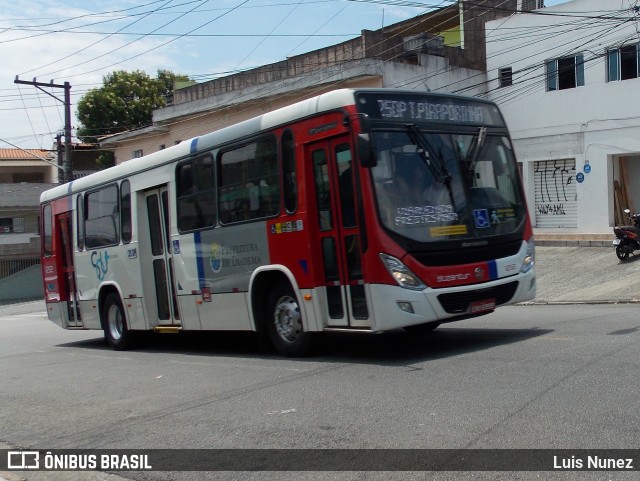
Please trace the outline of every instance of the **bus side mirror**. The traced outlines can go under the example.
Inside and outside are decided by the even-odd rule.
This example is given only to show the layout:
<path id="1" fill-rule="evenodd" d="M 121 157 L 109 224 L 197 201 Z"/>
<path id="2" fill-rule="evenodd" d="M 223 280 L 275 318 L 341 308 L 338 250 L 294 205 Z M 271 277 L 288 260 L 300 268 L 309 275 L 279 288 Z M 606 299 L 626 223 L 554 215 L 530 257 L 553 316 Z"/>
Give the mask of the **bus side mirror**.
<path id="1" fill-rule="evenodd" d="M 377 165 L 377 161 L 374 152 L 370 136 L 369 134 L 358 134 L 357 139 L 357 145 L 358 155 L 360 162 L 361 166 L 366 167 L 374 167 Z"/>

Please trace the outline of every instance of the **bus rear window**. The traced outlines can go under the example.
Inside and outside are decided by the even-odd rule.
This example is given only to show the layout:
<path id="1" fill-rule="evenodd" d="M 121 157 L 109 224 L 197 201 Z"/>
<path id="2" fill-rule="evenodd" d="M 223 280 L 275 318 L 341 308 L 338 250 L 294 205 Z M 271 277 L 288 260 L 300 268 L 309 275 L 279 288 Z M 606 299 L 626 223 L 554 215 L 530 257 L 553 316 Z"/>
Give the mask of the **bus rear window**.
<path id="1" fill-rule="evenodd" d="M 52 223 L 52 214 L 51 205 L 49 204 L 44 206 L 43 211 L 43 226 L 42 230 L 43 234 L 43 252 L 44 256 L 51 256 L 53 252 L 53 248 Z"/>

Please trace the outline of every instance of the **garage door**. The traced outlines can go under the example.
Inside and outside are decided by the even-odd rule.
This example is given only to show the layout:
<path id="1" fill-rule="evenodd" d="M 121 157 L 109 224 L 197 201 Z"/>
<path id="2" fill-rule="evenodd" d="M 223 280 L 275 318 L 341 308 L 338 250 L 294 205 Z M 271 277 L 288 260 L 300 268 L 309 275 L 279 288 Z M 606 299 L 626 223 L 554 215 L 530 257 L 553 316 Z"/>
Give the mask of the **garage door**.
<path id="1" fill-rule="evenodd" d="M 577 200 L 575 176 L 576 172 L 576 163 L 574 158 L 565 160 L 543 161 L 535 161 L 535 227 L 540 228 L 577 228 Z"/>

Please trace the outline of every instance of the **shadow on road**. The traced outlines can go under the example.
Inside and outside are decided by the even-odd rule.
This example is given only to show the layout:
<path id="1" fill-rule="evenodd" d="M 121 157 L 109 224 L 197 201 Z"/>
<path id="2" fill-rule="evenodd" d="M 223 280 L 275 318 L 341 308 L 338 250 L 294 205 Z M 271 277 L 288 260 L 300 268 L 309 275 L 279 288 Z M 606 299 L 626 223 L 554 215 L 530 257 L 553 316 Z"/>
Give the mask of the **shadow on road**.
<path id="1" fill-rule="evenodd" d="M 314 338 L 310 355 L 299 361 L 328 362 L 342 362 L 387 365 L 403 365 L 462 355 L 468 353 L 524 341 L 553 332 L 547 329 L 502 329 L 441 327 L 431 333 L 421 336 L 411 335 L 402 330 L 393 331 L 377 334 L 327 333 L 319 334 Z M 139 353 L 163 353 L 189 356 L 261 358 L 281 358 L 277 353 L 259 348 L 258 336 L 254 333 L 238 332 L 204 332 L 190 333 L 184 332 L 177 335 L 157 334 L 144 334 L 134 352 Z M 122 354 L 111 350 L 101 338 L 61 344 L 57 347 L 80 349 L 97 349 L 113 353 L 116 357 Z"/>

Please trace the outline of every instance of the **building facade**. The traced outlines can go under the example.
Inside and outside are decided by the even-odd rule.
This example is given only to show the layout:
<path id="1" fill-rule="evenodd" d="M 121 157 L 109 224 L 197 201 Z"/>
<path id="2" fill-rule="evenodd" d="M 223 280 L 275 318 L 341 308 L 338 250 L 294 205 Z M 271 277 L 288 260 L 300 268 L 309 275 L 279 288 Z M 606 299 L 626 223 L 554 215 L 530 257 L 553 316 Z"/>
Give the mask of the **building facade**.
<path id="1" fill-rule="evenodd" d="M 117 164 L 132 159 L 287 105 L 337 88 L 378 88 L 382 87 L 464 93 L 468 95 L 486 94 L 486 77 L 484 23 L 489 20 L 504 17 L 523 7 L 520 0 L 463 1 L 375 31 L 363 30 L 358 38 L 237 74 L 189 86 L 175 91 L 170 105 L 154 112 L 153 126 L 112 136 L 101 142 L 101 147 L 114 150 Z"/>
<path id="2" fill-rule="evenodd" d="M 37 259 L 40 254 L 39 231 L 39 202 L 40 194 L 45 190 L 52 187 L 56 181 L 58 168 L 55 164 L 55 154 L 45 150 L 33 149 L 29 150 L 11 149 L 0 149 L 0 278 L 14 268 L 1 267 L 14 259 L 20 266 L 19 259 Z"/>
<path id="3" fill-rule="evenodd" d="M 637 2 L 628 0 L 576 0 L 536 12 L 486 23 L 488 97 L 498 103 L 508 123 L 522 171 L 531 217 L 538 235 L 558 233 L 584 235 L 611 234 L 613 226 L 628 223 L 623 209 L 640 209 L 640 113 L 637 97 L 640 87 L 640 43 Z"/>

